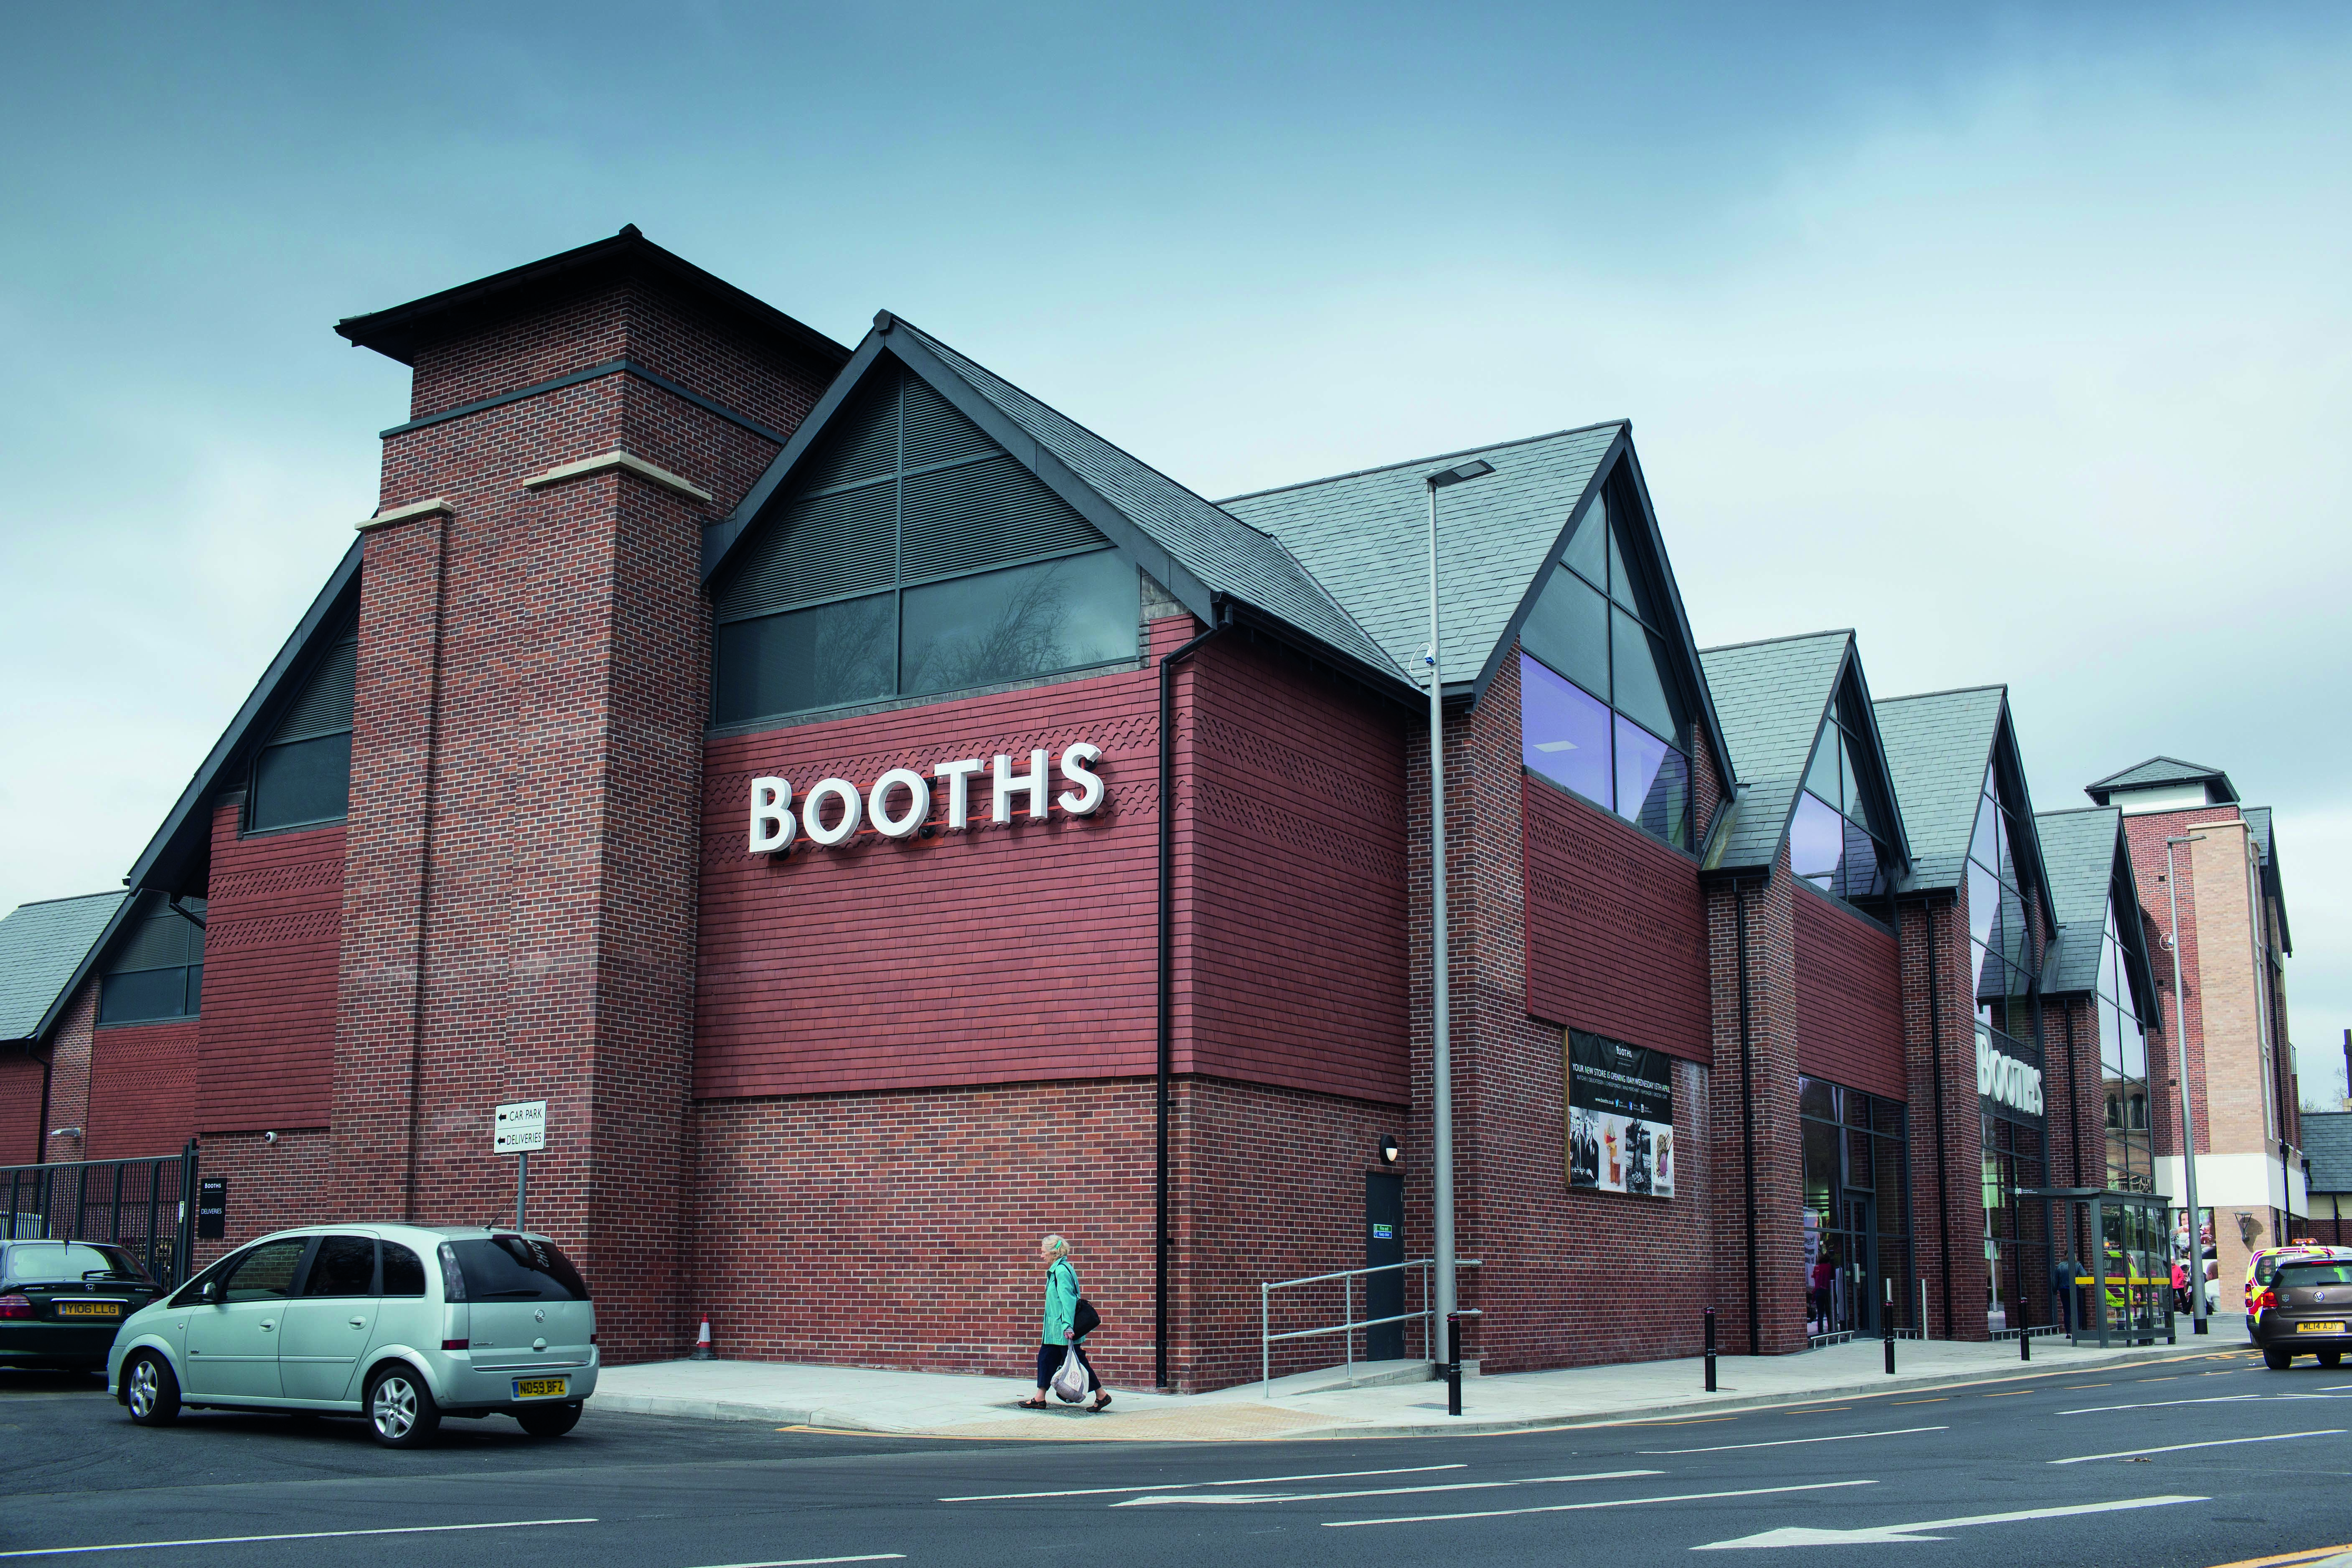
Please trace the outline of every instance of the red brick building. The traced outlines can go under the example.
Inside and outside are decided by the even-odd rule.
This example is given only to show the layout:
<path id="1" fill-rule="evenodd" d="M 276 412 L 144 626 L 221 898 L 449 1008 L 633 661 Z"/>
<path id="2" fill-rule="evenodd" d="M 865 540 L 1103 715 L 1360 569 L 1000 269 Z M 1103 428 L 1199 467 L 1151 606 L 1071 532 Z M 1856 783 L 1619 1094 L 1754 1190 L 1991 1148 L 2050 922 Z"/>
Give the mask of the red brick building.
<path id="1" fill-rule="evenodd" d="M 1430 953 L 1425 476 L 1456 453 L 1212 503 L 887 311 L 850 349 L 625 231 L 618 237 L 340 325 L 345 337 L 415 368 L 408 418 L 385 431 L 382 501 L 61 978 L 50 974 L 0 1067 L 0 1142 L 56 1160 L 169 1152 L 193 1136 L 203 1172 L 229 1180 L 226 1247 L 281 1225 L 346 1217 L 491 1222 L 512 1209 L 516 1168 L 490 1146 L 495 1105 L 546 1100 L 550 1142 L 530 1166 L 530 1217 L 582 1262 L 613 1361 L 678 1355 L 708 1314 L 724 1355 L 1016 1373 L 1028 1367 L 1039 1235 L 1063 1232 L 1106 1321 L 1096 1352 L 1109 1379 L 1208 1388 L 1256 1373 L 1260 1285 L 1430 1250 Z M 1874 701 L 1851 633 L 1698 651 L 1631 438 L 1620 421 L 1479 448 L 1493 473 L 1444 492 L 1441 524 L 1457 1212 L 1474 1354 L 1492 1372 L 1691 1352 L 1713 1305 L 1727 1348 L 1782 1352 L 1883 1325 L 1978 1338 L 2063 1316 L 2040 1192 L 2088 1133 L 2045 1112 L 2044 976 L 2080 937 L 2056 906 L 2001 689 Z M 68 1077 L 88 1146 L 42 1140 Z M 1293 1298 L 1279 1329 L 1334 1321 L 1330 1294 Z M 2126 944 L 2132 994 L 2152 1009 L 2145 946 Z M 1328 1341 L 1291 1342 L 1282 1367 L 1337 1358 Z M 1418 1331 L 1358 1346 L 1358 1354 L 1417 1352 Z"/>

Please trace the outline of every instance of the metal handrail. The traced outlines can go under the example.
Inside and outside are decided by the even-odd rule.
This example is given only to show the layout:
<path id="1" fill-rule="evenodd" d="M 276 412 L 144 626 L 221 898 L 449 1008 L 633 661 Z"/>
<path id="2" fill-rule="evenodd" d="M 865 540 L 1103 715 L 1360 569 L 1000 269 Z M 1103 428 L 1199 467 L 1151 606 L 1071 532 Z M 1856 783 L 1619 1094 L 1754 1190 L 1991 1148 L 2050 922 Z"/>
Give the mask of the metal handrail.
<path id="1" fill-rule="evenodd" d="M 1420 1277 L 1424 1306 L 1419 1310 L 1365 1320 L 1353 1319 L 1354 1279 L 1397 1269 L 1431 1269 L 1437 1260 L 1426 1258 L 1391 1264 L 1339 1271 L 1275 1282 L 1261 1282 L 1261 1348 L 1262 1397 L 1271 1398 L 1271 1344 L 1276 1342 L 1318 1337 L 1337 1333 L 1345 1335 L 1343 1365 L 1352 1373 L 1353 1331 L 1420 1319 L 1423 1322 L 1424 1359 L 1431 1359 L 1433 1339 L 1433 1312 L 1429 1304 L 1430 1284 L 1426 1271 Z M 1328 1282 L 1344 1281 L 1342 1323 L 1275 1334 L 1270 1331 L 1270 1302 L 1273 1290 Z M 1480 1268 L 1482 1259 L 1457 1259 L 1456 1269 Z M 1477 1308 L 1458 1311 L 1461 1317 L 1483 1316 Z"/>

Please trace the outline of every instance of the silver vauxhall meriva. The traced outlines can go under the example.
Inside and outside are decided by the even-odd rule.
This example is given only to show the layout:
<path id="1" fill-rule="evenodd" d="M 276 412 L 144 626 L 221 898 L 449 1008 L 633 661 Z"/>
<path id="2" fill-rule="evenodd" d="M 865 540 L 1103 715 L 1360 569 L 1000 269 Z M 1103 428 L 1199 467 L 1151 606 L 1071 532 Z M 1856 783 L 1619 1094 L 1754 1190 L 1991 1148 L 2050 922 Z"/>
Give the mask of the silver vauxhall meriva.
<path id="1" fill-rule="evenodd" d="M 108 1358 L 109 1389 L 141 1425 L 170 1423 L 184 1406 L 363 1414 L 380 1443 L 404 1447 L 429 1442 L 444 1416 L 513 1415 L 532 1436 L 554 1437 L 571 1430 L 595 1386 L 598 1366 L 593 1309 L 581 1275 L 551 1239 L 530 1233 L 388 1225 L 331 1225 L 277 1233 L 246 1245 L 121 1323 Z"/>

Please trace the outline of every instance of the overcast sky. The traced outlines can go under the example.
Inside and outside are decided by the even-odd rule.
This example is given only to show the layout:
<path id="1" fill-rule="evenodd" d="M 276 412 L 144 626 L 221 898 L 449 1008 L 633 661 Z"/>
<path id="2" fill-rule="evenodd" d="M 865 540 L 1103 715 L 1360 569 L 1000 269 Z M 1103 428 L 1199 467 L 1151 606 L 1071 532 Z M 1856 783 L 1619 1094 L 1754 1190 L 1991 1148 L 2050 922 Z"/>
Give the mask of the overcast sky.
<path id="1" fill-rule="evenodd" d="M 2082 784 L 2159 752 L 2225 767 L 2249 803 L 2272 805 L 2297 946 L 2288 985 L 2307 1092 L 2340 1093 L 2342 1030 L 2352 1022 L 2352 749 L 2344 724 L 2352 452 L 2352 12 L 2340 5 L 1974 7 L 1160 6 L 757 5 L 192 8 L 16 7 L 0 182 L 0 905 L 114 887 L 375 501 L 380 428 L 406 416 L 406 370 L 335 338 L 331 323 L 610 234 L 625 223 L 847 343 L 889 307 L 1211 496 L 1616 416 L 1630 416 L 1693 623 L 1702 644 L 1853 626 L 1877 695 L 2007 681 L 2039 808 L 2083 805 Z"/>

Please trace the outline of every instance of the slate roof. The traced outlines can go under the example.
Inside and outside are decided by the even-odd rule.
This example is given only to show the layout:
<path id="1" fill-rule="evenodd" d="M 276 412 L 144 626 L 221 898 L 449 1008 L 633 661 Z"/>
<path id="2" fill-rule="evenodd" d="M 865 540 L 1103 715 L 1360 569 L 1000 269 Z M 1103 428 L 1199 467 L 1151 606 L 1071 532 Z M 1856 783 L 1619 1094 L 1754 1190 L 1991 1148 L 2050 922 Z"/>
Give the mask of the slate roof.
<path id="1" fill-rule="evenodd" d="M 1776 861 L 1818 731 L 1833 697 L 1853 634 L 1842 630 L 1701 650 L 1699 658 L 1723 727 L 1733 771 L 1745 786 L 1718 852 L 1710 852 L 1711 864 L 1733 867 L 1769 865 Z"/>
<path id="2" fill-rule="evenodd" d="M 0 921 L 0 1041 L 23 1041 L 36 1038 L 43 1022 L 74 982 L 85 962 L 130 895 L 125 890 L 24 904 Z"/>
<path id="3" fill-rule="evenodd" d="M 1960 882 L 1984 780 L 2003 706 L 2004 688 L 1996 686 L 1878 700 L 1873 704 L 1914 856 L 1910 888 L 1955 888 Z"/>
<path id="4" fill-rule="evenodd" d="M 2051 949 L 2042 977 L 2045 994 L 2083 994 L 2096 990 L 2120 831 L 2120 809 L 2097 806 L 2037 814 L 2036 824 L 2060 934 Z"/>
<path id="5" fill-rule="evenodd" d="M 2086 785 L 2085 791 L 2096 804 L 2105 805 L 2111 791 L 2168 784 L 2203 782 L 2219 784 L 2221 799 L 2234 803 L 2239 799 L 2225 773 L 2219 769 L 2160 754 Z"/>
<path id="6" fill-rule="evenodd" d="M 2261 858 L 2262 873 L 2269 893 L 2277 900 L 2282 949 L 2289 955 L 2293 953 L 2291 931 L 2282 879 L 2273 839 L 2272 807 L 2242 807 L 2241 814 L 2257 845 Z"/>
<path id="7" fill-rule="evenodd" d="M 1402 668 L 1417 671 L 1428 638 L 1427 493 L 1423 476 L 1476 457 L 1494 464 L 1494 474 L 1447 490 L 1440 500 L 1439 569 L 1444 589 L 1441 626 L 1449 687 L 1480 675 L 1625 426 L 1614 422 L 1390 465 L 1227 499 L 1222 509 L 1283 542 Z"/>
<path id="8" fill-rule="evenodd" d="M 2310 1190 L 2318 1193 L 2352 1193 L 2352 1112 L 2306 1113 L 2300 1118 L 2304 1152 L 2310 1163 Z"/>

